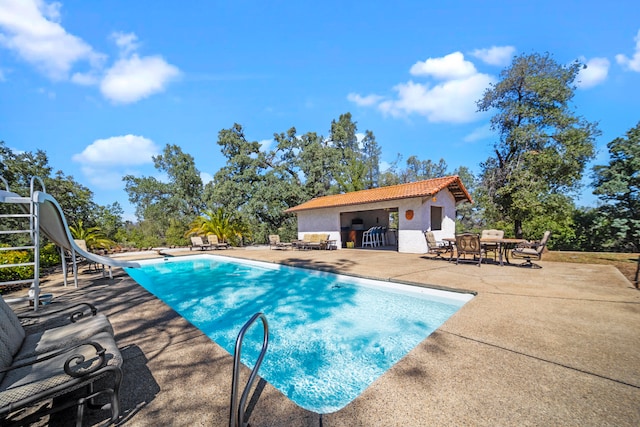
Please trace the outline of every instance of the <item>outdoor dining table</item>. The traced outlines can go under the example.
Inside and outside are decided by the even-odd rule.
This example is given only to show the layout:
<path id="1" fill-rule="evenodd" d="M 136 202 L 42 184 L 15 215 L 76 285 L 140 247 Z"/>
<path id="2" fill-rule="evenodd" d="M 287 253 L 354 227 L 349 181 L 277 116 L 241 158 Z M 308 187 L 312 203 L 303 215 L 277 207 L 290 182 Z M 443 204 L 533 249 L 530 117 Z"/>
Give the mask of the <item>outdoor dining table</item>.
<path id="1" fill-rule="evenodd" d="M 492 239 L 480 239 L 480 243 L 483 245 L 497 245 L 497 247 L 499 258 L 499 262 L 501 266 L 504 266 L 504 260 L 508 264 L 510 264 L 508 254 L 508 250 L 512 249 L 518 244 L 528 242 L 524 239 L 510 238 Z M 447 243 L 451 247 L 450 256 L 450 260 L 454 259 L 453 258 L 453 247 L 456 241 L 456 237 L 452 238 L 443 238 L 442 240 Z"/>

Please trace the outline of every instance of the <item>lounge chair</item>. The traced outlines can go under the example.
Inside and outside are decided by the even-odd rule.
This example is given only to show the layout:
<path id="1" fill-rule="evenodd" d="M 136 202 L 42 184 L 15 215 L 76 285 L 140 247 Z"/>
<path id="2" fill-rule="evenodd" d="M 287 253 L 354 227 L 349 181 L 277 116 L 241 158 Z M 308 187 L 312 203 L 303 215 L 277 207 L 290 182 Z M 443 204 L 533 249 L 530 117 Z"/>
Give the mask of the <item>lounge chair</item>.
<path id="1" fill-rule="evenodd" d="M 219 242 L 217 235 L 213 234 L 207 235 L 207 239 L 211 248 L 218 249 L 228 249 L 230 245 L 228 243 L 224 242 Z"/>
<path id="2" fill-rule="evenodd" d="M 469 254 L 474 256 L 474 261 L 477 256 L 479 268 L 481 266 L 484 250 L 481 244 L 479 234 L 466 233 L 465 234 L 457 235 L 456 238 L 456 246 L 457 254 L 456 265 L 458 264 L 462 255 L 464 255 L 466 260 L 466 255 Z"/>
<path id="3" fill-rule="evenodd" d="M 482 230 L 480 239 L 486 252 L 490 251 L 493 252 L 495 262 L 496 260 L 500 246 L 498 243 L 491 243 L 490 240 L 499 240 L 504 238 L 504 231 L 495 229 L 485 229 L 487 230 Z"/>
<path id="4" fill-rule="evenodd" d="M 425 231 L 424 234 L 427 244 L 428 249 L 428 253 L 434 253 L 436 256 L 436 258 L 442 258 L 442 254 L 444 254 L 452 250 L 451 246 L 440 243 L 440 244 L 436 241 L 435 236 L 432 231 Z"/>
<path id="5" fill-rule="evenodd" d="M 100 315 L 74 323 L 30 334 L 20 325 L 20 320 L 7 304 L 0 297 L 0 424 L 16 422 L 20 424 L 29 424 L 39 418 L 72 406 L 77 406 L 77 425 L 81 425 L 86 404 L 92 406 L 95 398 L 102 395 L 108 396 L 110 400 L 111 417 L 107 424 L 115 422 L 119 416 L 119 390 L 122 378 L 122 357 L 113 337 L 113 331 L 107 319 Z M 68 394 L 73 391 L 76 402 L 59 403 L 56 399 L 51 408 L 42 407 L 31 415 L 18 419 L 22 414 L 19 410 L 49 399 Z M 97 380 L 109 376 L 113 378 L 107 388 L 96 390 L 94 385 Z"/>
<path id="6" fill-rule="evenodd" d="M 207 250 L 211 248 L 211 244 L 205 244 L 201 236 L 191 236 L 191 239 L 192 245 L 190 248 L 190 250 L 197 248 L 201 250 Z"/>
<path id="7" fill-rule="evenodd" d="M 540 260 L 551 233 L 550 231 L 545 231 L 541 240 L 532 242 L 523 243 L 512 250 L 511 254 L 513 258 L 525 259 L 525 262 L 519 265 L 535 268 L 542 268 L 541 266 L 532 262 L 533 259 Z"/>
<path id="8" fill-rule="evenodd" d="M 268 236 L 269 240 L 269 245 L 270 249 L 288 249 L 293 247 L 292 243 L 281 242 L 280 239 L 279 235 L 270 235 Z"/>

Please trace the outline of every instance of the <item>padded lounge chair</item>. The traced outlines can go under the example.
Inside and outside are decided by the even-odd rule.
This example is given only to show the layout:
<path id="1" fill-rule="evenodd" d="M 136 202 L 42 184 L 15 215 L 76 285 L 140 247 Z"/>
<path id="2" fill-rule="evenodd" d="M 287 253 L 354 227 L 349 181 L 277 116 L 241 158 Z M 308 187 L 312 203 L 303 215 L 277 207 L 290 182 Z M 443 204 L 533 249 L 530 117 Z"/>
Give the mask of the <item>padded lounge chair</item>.
<path id="1" fill-rule="evenodd" d="M 0 423 L 16 421 L 20 424 L 28 424 L 43 416 L 73 406 L 77 406 L 77 425 L 81 425 L 86 404 L 93 407 L 93 399 L 104 394 L 110 398 L 111 419 L 104 425 L 114 423 L 119 416 L 119 390 L 122 378 L 122 357 L 114 340 L 111 326 L 106 318 L 95 316 L 87 324 L 88 319 L 69 325 L 48 329 L 43 332 L 29 334 L 21 325 L 19 319 L 10 307 L 0 297 Z M 75 396 L 76 402 L 58 404 L 55 400 L 53 406 L 17 420 L 22 414 L 18 411 L 40 402 L 62 396 L 74 391 L 78 392 L 85 391 Z M 94 385 L 97 380 L 108 376 L 113 377 L 109 387 L 96 391 Z"/>
<path id="2" fill-rule="evenodd" d="M 191 239 L 192 245 L 190 248 L 190 250 L 197 248 L 201 250 L 207 250 L 211 248 L 211 244 L 205 244 L 201 236 L 191 236 Z"/>
<path id="3" fill-rule="evenodd" d="M 221 243 L 219 241 L 217 235 L 213 234 L 211 234 L 207 236 L 207 238 L 208 242 L 212 249 L 227 249 L 229 248 L 229 244 L 225 242 Z"/>
<path id="4" fill-rule="evenodd" d="M 512 258 L 516 258 L 525 259 L 525 262 L 519 265 L 534 268 L 542 268 L 541 266 L 532 262 L 533 259 L 540 260 L 551 233 L 550 231 L 545 231 L 541 240 L 536 242 L 529 242 L 519 245 L 511 251 Z"/>
<path id="5" fill-rule="evenodd" d="M 469 254 L 474 256 L 474 261 L 477 256 L 478 262 L 478 266 L 480 267 L 482 261 L 484 250 L 480 242 L 480 237 L 478 234 L 466 233 L 465 234 L 457 235 L 456 238 L 456 246 L 457 254 L 456 265 L 458 264 L 462 255 L 464 255 L 466 260 L 466 255 Z"/>
<path id="6" fill-rule="evenodd" d="M 427 244 L 428 249 L 428 253 L 434 253 L 436 256 L 436 258 L 442 258 L 442 254 L 444 254 L 452 250 L 450 246 L 446 245 L 440 244 L 436 241 L 435 236 L 432 231 L 425 231 L 424 234 Z"/>
<path id="7" fill-rule="evenodd" d="M 269 245 L 270 249 L 288 249 L 293 247 L 292 243 L 281 242 L 280 239 L 279 235 L 269 235 Z"/>

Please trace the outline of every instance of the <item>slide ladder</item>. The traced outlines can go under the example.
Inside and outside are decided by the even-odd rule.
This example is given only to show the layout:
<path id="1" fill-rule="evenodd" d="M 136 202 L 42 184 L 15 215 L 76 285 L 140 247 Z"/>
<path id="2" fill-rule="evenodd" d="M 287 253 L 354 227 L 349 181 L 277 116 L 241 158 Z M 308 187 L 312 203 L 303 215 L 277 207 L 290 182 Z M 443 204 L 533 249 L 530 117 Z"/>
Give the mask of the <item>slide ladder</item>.
<path id="1" fill-rule="evenodd" d="M 34 203 L 32 197 L 23 197 L 9 191 L 9 187 L 8 183 L 4 177 L 0 176 L 0 180 L 4 183 L 5 190 L 0 190 L 0 202 L 11 205 L 16 205 L 15 212 L 0 214 L 0 218 L 9 220 L 12 224 L 16 224 L 17 229 L 7 230 L 0 230 L 0 235 L 14 235 L 19 234 L 28 235 L 27 244 L 18 246 L 0 247 L 0 251 L 31 251 L 32 255 L 33 261 L 7 264 L 0 264 L 0 268 L 29 267 L 33 267 L 33 277 L 28 279 L 10 280 L 0 281 L 0 286 L 6 286 L 24 284 L 31 284 L 31 288 L 34 293 L 39 289 L 40 257 L 39 208 L 37 203 Z M 30 187 L 30 193 L 33 194 L 36 181 L 41 185 L 42 191 L 46 191 L 43 181 L 37 177 L 32 177 Z M 37 310 L 38 298 L 34 297 L 34 305 Z M 24 208 L 28 205 L 28 210 Z"/>
<path id="2" fill-rule="evenodd" d="M 67 263 L 64 255 L 66 251 L 70 253 L 72 258 L 75 286 L 78 287 L 77 255 L 91 262 L 108 266 L 109 276 L 112 277 L 111 267 L 130 268 L 140 267 L 139 263 L 132 261 L 116 260 L 112 258 L 95 254 L 80 246 L 73 238 L 69 229 L 63 210 L 54 197 L 46 193 L 43 181 L 36 176 L 31 179 L 30 197 L 24 197 L 10 191 L 7 180 L 0 176 L 5 185 L 5 190 L 0 189 L 0 203 L 17 206 L 19 212 L 3 213 L 5 220 L 0 235 L 24 233 L 29 235 L 29 244 L 0 248 L 2 251 L 29 250 L 33 251 L 33 263 L 1 264 L 0 268 L 33 266 L 34 272 L 33 279 L 0 282 L 0 286 L 15 284 L 27 284 L 31 282 L 29 298 L 34 300 L 34 309 L 37 310 L 40 296 L 39 283 L 40 261 L 40 238 L 44 237 L 60 248 L 65 287 L 67 283 Z M 35 190 L 36 181 L 40 183 L 42 190 Z M 25 224 L 17 226 L 22 218 Z M 26 219 L 29 219 L 29 227 L 26 229 Z"/>

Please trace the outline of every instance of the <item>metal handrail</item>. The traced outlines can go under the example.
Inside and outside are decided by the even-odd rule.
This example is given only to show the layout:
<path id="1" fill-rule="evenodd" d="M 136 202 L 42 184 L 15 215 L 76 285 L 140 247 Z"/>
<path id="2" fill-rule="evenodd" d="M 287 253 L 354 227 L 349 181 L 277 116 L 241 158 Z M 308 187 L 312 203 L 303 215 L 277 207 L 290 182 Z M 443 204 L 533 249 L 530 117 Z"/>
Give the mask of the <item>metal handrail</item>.
<path id="1" fill-rule="evenodd" d="M 250 390 L 266 352 L 268 345 L 269 335 L 267 319 L 263 313 L 258 312 L 242 327 L 236 339 L 234 359 L 231 398 L 229 427 L 246 427 L 249 422 L 244 420 L 245 412 L 244 408 Z M 237 396 L 242 343 L 246 332 L 249 328 L 259 317 L 263 324 L 264 335 L 262 349 L 254 367 L 251 372 L 248 380 L 238 404 Z"/>
<path id="2" fill-rule="evenodd" d="M 36 180 L 40 183 L 42 190 L 40 190 L 44 193 L 46 193 L 46 189 L 45 185 L 43 181 L 40 177 L 36 176 L 32 176 L 32 177 L 30 181 L 30 193 L 32 196 L 34 192 L 35 184 L 34 186 Z"/>

